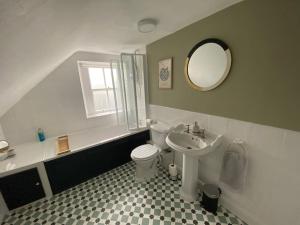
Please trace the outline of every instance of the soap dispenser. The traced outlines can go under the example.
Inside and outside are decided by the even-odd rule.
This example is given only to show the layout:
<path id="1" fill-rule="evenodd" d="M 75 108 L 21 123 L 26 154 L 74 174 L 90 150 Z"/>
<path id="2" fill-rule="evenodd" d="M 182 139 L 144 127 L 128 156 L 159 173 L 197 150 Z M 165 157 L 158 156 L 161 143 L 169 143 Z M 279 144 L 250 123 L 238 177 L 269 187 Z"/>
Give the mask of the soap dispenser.
<path id="1" fill-rule="evenodd" d="M 197 121 L 196 120 L 193 127 L 193 131 L 192 132 L 196 134 L 199 133 L 200 133 L 200 128 Z"/>
<path id="2" fill-rule="evenodd" d="M 40 142 L 46 141 L 45 140 L 45 134 L 42 128 L 38 128 L 37 135 Z"/>

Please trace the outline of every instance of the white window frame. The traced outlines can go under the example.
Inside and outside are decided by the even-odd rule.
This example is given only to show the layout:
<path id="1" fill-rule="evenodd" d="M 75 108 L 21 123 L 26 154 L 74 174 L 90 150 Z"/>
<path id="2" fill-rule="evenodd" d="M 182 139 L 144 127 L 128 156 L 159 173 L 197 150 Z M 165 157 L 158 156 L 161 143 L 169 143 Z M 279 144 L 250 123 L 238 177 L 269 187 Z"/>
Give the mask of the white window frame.
<path id="1" fill-rule="evenodd" d="M 108 115 L 115 114 L 116 112 L 116 108 L 113 108 L 113 110 L 107 111 L 96 111 L 95 108 L 93 97 L 93 92 L 96 91 L 106 91 L 107 97 L 108 95 L 108 91 L 111 90 L 115 91 L 114 88 L 107 88 L 104 72 L 104 69 L 107 68 L 111 69 L 111 65 L 110 62 L 103 62 L 81 61 L 77 61 L 79 75 L 81 86 L 86 115 L 87 118 L 93 118 Z M 103 69 L 103 73 L 105 85 L 106 87 L 104 88 L 96 89 L 92 89 L 88 72 L 82 72 L 85 67 L 88 71 L 88 68 L 101 68 Z M 114 94 L 114 105 L 116 100 L 115 97 L 115 92 Z"/>

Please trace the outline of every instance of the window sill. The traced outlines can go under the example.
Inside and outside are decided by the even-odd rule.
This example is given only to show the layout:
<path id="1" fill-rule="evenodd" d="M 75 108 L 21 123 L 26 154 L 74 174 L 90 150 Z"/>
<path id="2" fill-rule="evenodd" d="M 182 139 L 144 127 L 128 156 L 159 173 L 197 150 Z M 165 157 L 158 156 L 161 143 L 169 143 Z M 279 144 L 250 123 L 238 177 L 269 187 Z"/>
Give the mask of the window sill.
<path id="1" fill-rule="evenodd" d="M 91 115 L 87 115 L 87 119 L 99 117 L 111 115 L 116 114 L 116 111 L 109 111 L 111 112 L 106 112 L 96 113 Z M 124 110 L 119 110 L 118 113 L 122 113 L 123 111 Z"/>
<path id="2" fill-rule="evenodd" d="M 116 114 L 116 112 L 105 112 L 101 113 L 97 113 L 92 115 L 87 115 L 87 119 L 99 117 L 106 116 L 114 114 Z"/>

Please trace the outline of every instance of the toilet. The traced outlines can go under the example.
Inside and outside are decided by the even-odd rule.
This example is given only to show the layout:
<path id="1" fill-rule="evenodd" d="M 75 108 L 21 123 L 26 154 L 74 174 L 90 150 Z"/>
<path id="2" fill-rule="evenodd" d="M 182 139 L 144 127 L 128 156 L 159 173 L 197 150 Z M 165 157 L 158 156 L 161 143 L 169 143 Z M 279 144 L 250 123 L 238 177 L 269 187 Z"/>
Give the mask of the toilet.
<path id="1" fill-rule="evenodd" d="M 150 126 L 150 130 L 153 144 L 145 144 L 137 147 L 131 152 L 131 156 L 132 160 L 136 163 L 136 181 L 139 182 L 145 181 L 153 177 L 157 174 L 157 161 L 159 157 L 161 151 L 168 148 L 168 147 L 165 141 L 166 137 L 170 130 L 170 126 L 162 122 L 158 122 Z"/>

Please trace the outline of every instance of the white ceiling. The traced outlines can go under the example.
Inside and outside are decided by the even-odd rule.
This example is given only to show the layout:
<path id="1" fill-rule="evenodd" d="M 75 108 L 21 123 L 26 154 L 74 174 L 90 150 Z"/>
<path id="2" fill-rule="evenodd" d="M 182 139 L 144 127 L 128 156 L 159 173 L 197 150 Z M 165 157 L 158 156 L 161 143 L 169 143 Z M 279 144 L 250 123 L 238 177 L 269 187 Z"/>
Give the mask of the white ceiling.
<path id="1" fill-rule="evenodd" d="M 0 117 L 23 96 L 65 59 L 78 50 L 100 52 L 118 53 L 123 52 L 131 52 L 138 48 L 143 48 L 147 44 L 176 31 L 192 23 L 240 1 L 239 0 L 114 0 L 0 0 Z M 138 20 L 149 17 L 157 19 L 159 23 L 155 32 L 146 34 L 138 33 L 136 26 Z"/>

